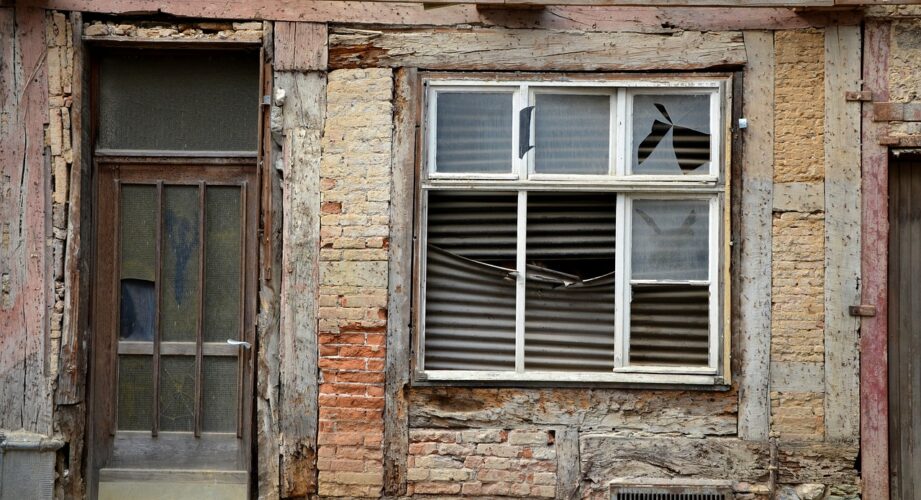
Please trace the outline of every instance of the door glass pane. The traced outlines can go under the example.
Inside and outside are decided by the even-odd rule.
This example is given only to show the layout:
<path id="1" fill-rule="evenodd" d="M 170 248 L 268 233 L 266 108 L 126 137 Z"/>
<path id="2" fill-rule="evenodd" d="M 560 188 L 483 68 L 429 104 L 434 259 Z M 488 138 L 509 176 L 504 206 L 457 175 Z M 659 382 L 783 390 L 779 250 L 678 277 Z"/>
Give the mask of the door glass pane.
<path id="1" fill-rule="evenodd" d="M 120 340 L 143 341 L 153 341 L 155 306 L 154 283 L 156 271 L 157 188 L 152 185 L 126 185 L 121 186 L 120 215 L 120 319 L 119 336 Z"/>
<path id="2" fill-rule="evenodd" d="M 118 381 L 117 426 L 118 430 L 150 430 L 152 426 L 153 402 L 153 377 L 151 357 L 146 355 L 119 355 L 118 360 Z"/>
<path id="3" fill-rule="evenodd" d="M 100 58 L 99 129 L 98 147 L 105 149 L 200 151 L 256 151 L 259 97 L 259 64 L 256 52 L 224 51 L 133 51 L 103 53 Z"/>
<path id="4" fill-rule="evenodd" d="M 204 361 L 203 396 L 203 413 L 202 430 L 206 432 L 236 432 L 239 395 L 238 397 L 238 358 L 234 357 L 205 356 Z"/>
<path id="5" fill-rule="evenodd" d="M 679 200 L 661 199 L 659 200 L 637 200 L 633 201 L 632 234 L 632 279 L 665 280 L 708 280 L 709 244 L 709 200 Z"/>
<path id="6" fill-rule="evenodd" d="M 163 190 L 163 239 L 161 248 L 162 256 L 161 317 L 161 340 L 166 341 L 195 341 L 197 337 L 199 274 L 199 195 L 197 187 L 187 186 L 165 186 Z"/>
<path id="7" fill-rule="evenodd" d="M 673 95 L 634 95 L 633 100 L 633 122 L 632 172 L 636 174 L 695 175 L 709 175 L 711 157 L 710 94 Z"/>
<path id="8" fill-rule="evenodd" d="M 610 117 L 610 95 L 573 95 L 537 94 L 535 110 L 535 172 L 540 173 L 573 174 L 606 174 L 609 170 Z"/>
<path id="9" fill-rule="evenodd" d="M 437 97 L 436 156 L 436 171 L 440 173 L 510 173 L 512 168 L 512 107 L 513 93 L 506 92 L 438 92 Z"/>
<path id="10" fill-rule="evenodd" d="M 241 242 L 242 228 L 240 212 L 241 208 L 241 190 L 237 187 L 207 187 L 206 191 L 205 212 L 206 221 L 205 232 L 205 248 L 206 256 L 205 265 L 204 342 L 222 342 L 230 338 L 238 339 L 240 335 L 241 287 Z"/>
<path id="11" fill-rule="evenodd" d="M 192 431 L 194 422 L 194 410 L 195 360 L 193 356 L 161 356 L 160 361 L 160 429 L 164 431 Z"/>

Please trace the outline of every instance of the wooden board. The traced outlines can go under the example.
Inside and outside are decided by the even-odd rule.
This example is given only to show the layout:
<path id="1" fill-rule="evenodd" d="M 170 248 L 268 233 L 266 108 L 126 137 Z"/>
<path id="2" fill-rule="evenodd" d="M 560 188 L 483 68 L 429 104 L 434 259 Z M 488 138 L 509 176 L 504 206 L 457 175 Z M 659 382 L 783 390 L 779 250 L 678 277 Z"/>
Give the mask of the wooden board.
<path id="1" fill-rule="evenodd" d="M 320 147 L 325 111 L 326 77 L 321 73 L 275 72 L 275 88 L 285 90 L 285 101 L 282 107 L 284 144 L 283 153 L 284 163 L 282 268 L 280 365 L 281 397 L 279 428 L 281 432 L 282 450 L 282 494 L 291 498 L 316 493 L 316 466 L 318 406 L 317 332 L 319 236 L 320 230 Z"/>
<path id="2" fill-rule="evenodd" d="M 862 111 L 862 168 L 861 253 L 862 303 L 876 306 L 877 316 L 861 318 L 860 356 L 861 470 L 865 492 L 873 492 L 868 500 L 889 499 L 888 425 L 887 356 L 887 249 L 888 227 L 888 151 L 875 141 L 883 131 L 883 126 L 873 122 L 872 106 L 864 103 Z M 876 100 L 889 101 L 888 68 L 890 33 L 888 22 L 868 21 L 866 26 L 863 65 L 864 90 L 872 91 Z"/>
<path id="3" fill-rule="evenodd" d="M 392 155 L 391 214 L 388 291 L 388 313 L 385 370 L 385 395 L 383 449 L 384 459 L 384 491 L 386 495 L 402 496 L 406 489 L 406 460 L 408 452 L 408 409 L 407 392 L 411 372 L 410 359 L 412 272 L 412 224 L 417 126 L 419 79 L 415 69 L 399 69 L 395 75 L 394 129 Z"/>
<path id="4" fill-rule="evenodd" d="M 0 324 L 4 325 L 0 331 L 0 428 L 17 429 L 48 435 L 52 432 L 52 398 L 50 381 L 46 377 L 47 334 L 51 284 L 45 240 L 49 237 L 49 168 L 43 155 L 48 92 L 45 59 L 45 14 L 43 10 L 20 6 L 0 9 L 0 111 L 3 132 L 0 136 Z"/>
<path id="5" fill-rule="evenodd" d="M 825 32 L 825 267 L 825 436 L 829 441 L 852 440 L 859 436 L 859 354 L 858 349 L 859 319 L 849 315 L 848 306 L 859 303 L 860 298 L 860 165 L 860 103 L 844 100 L 845 92 L 859 90 L 861 74 L 861 30 L 857 27 L 828 27 Z"/>
<path id="6" fill-rule="evenodd" d="M 774 94 L 774 49 L 773 34 L 769 32 L 745 32 L 745 44 L 750 58 L 746 73 L 743 101 L 743 114 L 750 124 L 743 132 L 745 142 L 742 167 L 741 234 L 742 256 L 740 265 L 741 283 L 740 338 L 741 370 L 739 393 L 739 436 L 744 439 L 761 440 L 768 438 L 770 416 L 769 379 L 771 316 L 771 265 L 772 236 L 770 222 L 772 215 L 774 124 L 773 108 Z"/>
<path id="7" fill-rule="evenodd" d="M 327 25 L 323 23 L 293 22 L 276 22 L 274 32 L 274 66 L 276 71 L 298 71 L 325 70 L 327 65 Z"/>
<path id="8" fill-rule="evenodd" d="M 676 70 L 709 69 L 743 65 L 747 59 L 741 32 L 698 32 L 686 31 L 668 36 L 634 33 L 599 33 L 502 29 L 410 29 L 364 30 L 336 28 L 330 31 L 329 50 L 329 64 L 330 68 L 385 67 L 413 67 L 442 70 L 532 70 L 579 71 Z"/>

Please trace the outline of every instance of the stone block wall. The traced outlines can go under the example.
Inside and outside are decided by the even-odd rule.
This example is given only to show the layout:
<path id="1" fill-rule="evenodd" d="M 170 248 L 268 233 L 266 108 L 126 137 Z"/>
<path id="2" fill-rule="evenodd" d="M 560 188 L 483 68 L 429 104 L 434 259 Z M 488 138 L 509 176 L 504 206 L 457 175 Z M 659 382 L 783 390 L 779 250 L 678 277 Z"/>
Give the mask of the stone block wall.
<path id="1" fill-rule="evenodd" d="M 333 71 L 329 73 L 327 87 L 327 109 L 320 169 L 321 214 L 320 218 L 319 363 L 320 374 L 318 456 L 319 494 L 329 496 L 378 496 L 383 479 L 381 442 L 383 431 L 384 340 L 387 318 L 389 208 L 393 83 L 392 71 L 387 69 Z"/>
<path id="2" fill-rule="evenodd" d="M 824 32 L 820 30 L 777 31 L 774 38 L 775 59 L 774 110 L 774 186 L 775 198 L 772 231 L 772 303 L 771 364 L 811 364 L 820 374 L 824 359 L 825 218 L 823 209 L 825 85 L 824 80 Z M 805 440 L 822 440 L 824 436 L 824 398 L 820 392 L 791 392 L 771 390 L 772 433 L 782 439 Z M 782 204 L 776 202 L 780 192 L 798 193 Z"/>

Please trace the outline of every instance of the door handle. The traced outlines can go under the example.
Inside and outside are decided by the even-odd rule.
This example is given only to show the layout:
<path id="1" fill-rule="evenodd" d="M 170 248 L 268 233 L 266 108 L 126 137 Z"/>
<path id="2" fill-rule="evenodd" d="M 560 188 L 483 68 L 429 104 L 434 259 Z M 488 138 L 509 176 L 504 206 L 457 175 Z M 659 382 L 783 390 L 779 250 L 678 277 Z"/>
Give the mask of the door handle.
<path id="1" fill-rule="evenodd" d="M 249 349 L 252 347 L 250 343 L 249 342 L 231 339 L 227 339 L 226 342 L 231 345 L 240 346 L 244 348 L 245 349 Z"/>

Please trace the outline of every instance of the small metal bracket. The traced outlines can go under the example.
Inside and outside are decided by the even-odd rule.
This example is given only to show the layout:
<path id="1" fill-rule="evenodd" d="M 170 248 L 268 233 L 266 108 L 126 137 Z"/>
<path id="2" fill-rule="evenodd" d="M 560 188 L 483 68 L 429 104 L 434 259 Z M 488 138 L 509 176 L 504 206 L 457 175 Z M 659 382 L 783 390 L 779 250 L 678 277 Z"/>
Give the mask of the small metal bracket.
<path id="1" fill-rule="evenodd" d="M 865 90 L 861 91 L 849 91 L 845 92 L 845 97 L 846 101 L 862 101 L 864 102 L 873 100 L 873 95 L 872 91 Z"/>
<path id="2" fill-rule="evenodd" d="M 876 306 L 872 305 L 862 304 L 860 305 L 853 305 L 849 307 L 849 315 L 857 317 L 873 317 L 877 314 Z"/>

